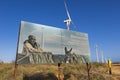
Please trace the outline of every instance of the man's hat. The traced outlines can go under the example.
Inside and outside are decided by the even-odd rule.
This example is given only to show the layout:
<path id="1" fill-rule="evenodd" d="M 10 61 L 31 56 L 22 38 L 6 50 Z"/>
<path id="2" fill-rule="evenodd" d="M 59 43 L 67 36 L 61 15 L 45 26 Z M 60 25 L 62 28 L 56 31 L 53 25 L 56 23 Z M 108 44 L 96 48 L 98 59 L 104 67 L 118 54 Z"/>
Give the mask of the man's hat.
<path id="1" fill-rule="evenodd" d="M 37 38 L 33 35 L 29 35 L 28 38 L 30 41 L 31 39 L 35 39 Z"/>

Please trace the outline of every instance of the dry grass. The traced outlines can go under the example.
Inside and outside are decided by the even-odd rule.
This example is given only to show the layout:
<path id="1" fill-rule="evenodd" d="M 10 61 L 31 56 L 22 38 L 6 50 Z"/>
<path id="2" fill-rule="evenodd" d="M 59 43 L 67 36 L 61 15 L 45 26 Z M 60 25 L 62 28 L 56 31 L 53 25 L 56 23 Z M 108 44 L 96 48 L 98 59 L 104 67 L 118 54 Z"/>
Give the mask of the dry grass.
<path id="1" fill-rule="evenodd" d="M 25 64 L 27 65 L 19 65 L 17 69 L 17 79 L 15 80 L 23 80 L 23 76 L 27 76 L 29 77 L 37 75 L 40 75 L 48 77 L 50 77 L 46 75 L 50 75 L 53 76 L 53 74 L 56 75 L 58 74 L 58 69 L 57 64 L 39 64 L 31 65 Z M 108 69 L 106 64 L 96 63 L 91 63 L 92 67 L 90 72 L 91 80 L 120 80 L 120 65 L 114 65 L 112 66 L 112 70 L 113 74 L 111 75 L 108 74 Z M 64 79 L 62 80 L 88 80 L 86 66 L 86 64 L 62 64 L 62 72 L 60 73 L 63 73 L 62 78 L 63 76 L 64 74 Z M 0 63 L 0 80 L 13 80 L 14 68 L 14 64 L 12 63 Z M 40 76 L 38 80 L 42 80 L 40 78 Z M 43 79 L 46 80 L 48 79 Z M 36 80 L 35 78 L 34 80 Z M 50 80 L 49 78 L 48 80 Z"/>

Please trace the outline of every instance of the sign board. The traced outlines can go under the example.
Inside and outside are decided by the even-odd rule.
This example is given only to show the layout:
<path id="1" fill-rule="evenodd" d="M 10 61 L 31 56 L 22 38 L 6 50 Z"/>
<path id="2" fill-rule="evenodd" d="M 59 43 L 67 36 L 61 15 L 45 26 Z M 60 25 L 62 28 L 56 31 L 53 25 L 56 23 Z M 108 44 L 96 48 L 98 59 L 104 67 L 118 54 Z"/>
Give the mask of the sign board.
<path id="1" fill-rule="evenodd" d="M 88 34 L 86 33 L 77 32 L 69 30 L 53 27 L 50 26 L 33 23 L 22 21 L 21 20 L 20 31 L 19 40 L 17 58 L 17 63 L 20 64 L 30 64 L 47 63 L 60 63 L 58 62 L 65 63 L 82 63 L 90 60 L 90 52 L 89 47 Z"/>

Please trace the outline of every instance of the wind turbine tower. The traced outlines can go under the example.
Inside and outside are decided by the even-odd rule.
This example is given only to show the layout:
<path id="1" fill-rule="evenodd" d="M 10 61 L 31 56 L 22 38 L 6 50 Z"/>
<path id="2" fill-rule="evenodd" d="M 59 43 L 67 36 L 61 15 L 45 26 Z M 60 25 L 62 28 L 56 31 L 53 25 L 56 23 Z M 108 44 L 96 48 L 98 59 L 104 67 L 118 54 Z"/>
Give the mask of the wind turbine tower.
<path id="1" fill-rule="evenodd" d="M 104 63 L 104 58 L 103 51 L 101 51 L 101 53 L 102 63 Z"/>
<path id="2" fill-rule="evenodd" d="M 99 62 L 98 53 L 98 45 L 96 45 L 95 48 L 96 56 L 97 62 Z"/>

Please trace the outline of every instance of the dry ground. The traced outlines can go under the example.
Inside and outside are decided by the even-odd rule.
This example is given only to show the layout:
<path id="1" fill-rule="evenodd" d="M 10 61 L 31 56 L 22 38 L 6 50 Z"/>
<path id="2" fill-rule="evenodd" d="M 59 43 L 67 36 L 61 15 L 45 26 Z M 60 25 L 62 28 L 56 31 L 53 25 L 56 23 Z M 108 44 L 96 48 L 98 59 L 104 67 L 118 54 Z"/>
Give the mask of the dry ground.
<path id="1" fill-rule="evenodd" d="M 55 78 L 58 73 L 58 69 L 57 64 L 41 64 L 31 65 L 25 64 L 27 65 L 20 65 L 18 66 L 16 76 L 17 76 L 16 80 L 23 80 L 23 76 L 26 77 L 24 76 L 28 77 L 25 79 L 24 80 L 56 80 L 56 78 Z M 91 66 L 92 64 L 91 68 L 90 73 L 91 80 L 120 80 L 120 64 L 113 64 L 112 67 L 112 73 L 114 74 L 110 75 L 108 73 L 108 69 L 106 64 L 96 63 L 92 63 Z M 62 64 L 62 72 L 60 73 L 64 74 L 61 76 L 64 77 L 63 80 L 88 80 L 86 66 L 86 64 Z M 14 64 L 12 63 L 0 63 L 0 80 L 13 80 L 14 78 Z M 38 75 L 43 75 L 41 76 Z M 27 79 L 30 78 L 32 79 Z M 46 78 L 47 77 L 49 78 Z M 54 79 L 53 78 L 54 76 Z M 41 78 L 43 79 L 40 79 Z"/>
<path id="2" fill-rule="evenodd" d="M 113 75 L 112 76 L 118 79 L 119 80 L 120 80 L 120 64 L 113 64 L 112 67 L 112 71 Z"/>
<path id="3" fill-rule="evenodd" d="M 120 75 L 120 64 L 113 64 L 112 66 L 112 70 L 113 74 L 118 75 Z"/>

